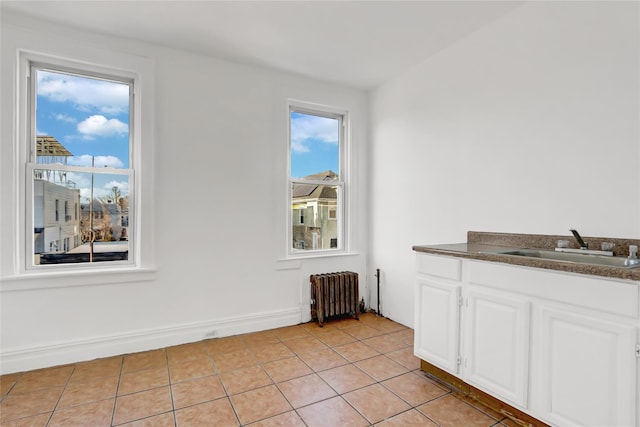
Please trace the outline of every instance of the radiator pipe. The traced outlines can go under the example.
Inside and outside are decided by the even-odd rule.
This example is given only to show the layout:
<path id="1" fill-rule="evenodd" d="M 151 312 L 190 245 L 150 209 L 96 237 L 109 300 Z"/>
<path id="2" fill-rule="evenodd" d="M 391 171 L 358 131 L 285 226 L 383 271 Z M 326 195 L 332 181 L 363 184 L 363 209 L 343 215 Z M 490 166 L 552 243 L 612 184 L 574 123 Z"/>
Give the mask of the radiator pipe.
<path id="1" fill-rule="evenodd" d="M 380 268 L 376 269 L 376 273 L 375 275 L 377 279 L 377 315 L 381 317 L 380 306 Z"/>

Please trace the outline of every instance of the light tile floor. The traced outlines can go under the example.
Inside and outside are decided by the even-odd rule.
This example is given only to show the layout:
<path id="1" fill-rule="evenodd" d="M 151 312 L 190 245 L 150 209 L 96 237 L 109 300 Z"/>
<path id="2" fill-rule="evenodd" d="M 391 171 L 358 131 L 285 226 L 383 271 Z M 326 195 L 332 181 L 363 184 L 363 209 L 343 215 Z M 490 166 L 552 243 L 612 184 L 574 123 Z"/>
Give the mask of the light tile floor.
<path id="1" fill-rule="evenodd" d="M 215 339 L 139 353 L 130 354 L 0 377 L 0 426 L 7 426 L 241 426 L 404 426 L 408 425 L 441 426 L 514 426 L 500 414 L 453 394 L 450 389 L 431 380 L 419 370 L 419 360 L 412 355 L 413 331 L 388 319 L 369 313 L 360 316 L 360 321 L 349 318 L 326 322 L 323 328 L 311 323 L 237 336 Z"/>

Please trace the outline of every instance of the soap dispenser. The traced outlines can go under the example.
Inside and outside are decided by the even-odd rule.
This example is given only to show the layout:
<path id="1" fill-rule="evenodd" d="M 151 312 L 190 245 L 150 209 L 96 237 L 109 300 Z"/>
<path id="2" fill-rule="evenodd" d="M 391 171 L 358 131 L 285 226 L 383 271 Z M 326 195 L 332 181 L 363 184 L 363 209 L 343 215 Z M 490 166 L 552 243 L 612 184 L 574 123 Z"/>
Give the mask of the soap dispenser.
<path id="1" fill-rule="evenodd" d="M 629 259 L 636 259 L 638 258 L 637 254 L 638 250 L 638 246 L 636 245 L 630 245 L 629 248 Z"/>

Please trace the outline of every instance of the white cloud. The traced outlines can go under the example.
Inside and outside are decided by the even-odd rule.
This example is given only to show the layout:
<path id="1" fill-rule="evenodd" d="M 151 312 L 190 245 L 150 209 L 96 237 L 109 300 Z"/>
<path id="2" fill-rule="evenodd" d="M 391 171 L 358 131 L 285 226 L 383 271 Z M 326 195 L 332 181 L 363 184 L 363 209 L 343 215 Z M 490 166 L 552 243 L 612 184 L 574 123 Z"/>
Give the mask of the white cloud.
<path id="1" fill-rule="evenodd" d="M 305 153 L 310 151 L 309 147 L 305 144 L 303 140 L 302 141 L 297 139 L 292 138 L 291 143 L 291 150 L 297 153 Z"/>
<path id="2" fill-rule="evenodd" d="M 73 172 L 67 172 L 67 180 L 75 182 L 75 188 L 81 188 L 81 194 L 85 187 L 90 187 L 91 180 L 90 179 L 90 174 L 85 173 Z"/>
<path id="3" fill-rule="evenodd" d="M 107 189 L 100 187 L 94 188 L 93 195 L 93 199 L 112 199 L 112 193 L 111 188 Z M 91 199 L 91 192 L 90 187 L 84 187 L 80 189 L 81 202 L 86 203 Z M 126 193 L 122 193 L 123 196 L 126 196 Z"/>
<path id="4" fill-rule="evenodd" d="M 335 119 L 321 117 L 309 115 L 301 115 L 291 119 L 291 148 L 294 152 L 301 153 L 309 151 L 309 141 L 313 140 L 331 144 L 338 144 L 338 136 L 339 132 L 338 125 L 339 122 Z"/>
<path id="5" fill-rule="evenodd" d="M 129 86 L 124 84 L 111 82 L 95 79 L 42 71 L 38 71 L 37 76 L 38 82 L 37 87 L 38 95 L 45 97 L 52 101 L 61 102 L 72 102 L 79 108 L 88 111 L 93 109 L 105 114 L 119 114 L 127 112 L 129 108 Z"/>
<path id="6" fill-rule="evenodd" d="M 81 189 L 80 187 L 80 192 L 81 202 L 84 203 L 88 202 L 91 198 L 91 193 L 90 189 L 86 187 L 82 187 Z"/>
<path id="7" fill-rule="evenodd" d="M 103 167 L 124 168 L 124 163 L 118 157 L 112 156 L 94 156 L 94 167 Z M 92 156 L 87 154 L 83 155 L 75 156 L 69 159 L 68 164 L 72 166 L 85 166 L 89 167 L 92 166 Z"/>
<path id="8" fill-rule="evenodd" d="M 92 139 L 96 136 L 124 135 L 128 133 L 128 125 L 117 119 L 108 119 L 102 115 L 93 115 L 77 124 L 77 130 L 84 135 L 85 139 Z"/>
<path id="9" fill-rule="evenodd" d="M 108 190 L 109 193 L 112 193 L 112 188 L 114 187 L 118 187 L 122 196 L 128 195 L 129 191 L 129 183 L 126 181 L 118 181 L 112 180 L 103 185 L 103 189 Z"/>
<path id="10" fill-rule="evenodd" d="M 94 174 L 94 185 L 93 196 L 95 199 L 106 198 L 112 198 L 113 193 L 112 189 L 115 185 L 118 187 L 122 196 L 128 196 L 129 192 L 129 183 L 126 181 L 119 181 L 112 179 L 115 175 L 108 175 Z M 86 203 L 91 197 L 91 174 L 89 173 L 67 172 L 67 179 L 73 181 L 75 184 L 75 188 L 80 190 L 81 202 Z"/>
<path id="11" fill-rule="evenodd" d="M 64 113 L 59 113 L 61 114 L 57 114 L 53 117 L 58 121 L 61 121 L 71 123 L 76 123 L 77 121 L 77 119 L 68 115 Z"/>

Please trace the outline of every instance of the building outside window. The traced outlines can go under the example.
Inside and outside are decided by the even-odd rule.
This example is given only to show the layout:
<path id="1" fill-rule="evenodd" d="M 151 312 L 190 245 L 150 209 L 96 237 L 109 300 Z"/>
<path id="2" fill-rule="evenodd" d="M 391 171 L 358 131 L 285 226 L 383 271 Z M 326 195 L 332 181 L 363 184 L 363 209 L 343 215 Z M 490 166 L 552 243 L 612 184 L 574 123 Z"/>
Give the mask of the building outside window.
<path id="1" fill-rule="evenodd" d="M 346 247 L 344 228 L 346 184 L 345 180 L 346 124 L 346 112 L 331 108 L 292 102 L 289 111 L 289 228 L 289 253 L 293 255 L 344 251 Z"/>

